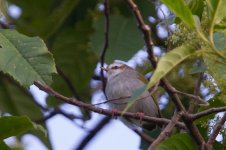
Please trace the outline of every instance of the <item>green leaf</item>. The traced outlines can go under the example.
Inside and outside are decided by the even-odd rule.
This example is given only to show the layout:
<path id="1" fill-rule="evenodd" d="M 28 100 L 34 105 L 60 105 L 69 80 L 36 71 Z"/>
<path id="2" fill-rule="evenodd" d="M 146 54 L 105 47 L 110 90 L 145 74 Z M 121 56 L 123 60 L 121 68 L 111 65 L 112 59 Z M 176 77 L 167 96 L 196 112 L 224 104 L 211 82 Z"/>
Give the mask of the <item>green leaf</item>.
<path id="1" fill-rule="evenodd" d="M 7 4 L 6 0 L 0 0 L 0 17 L 5 16 L 6 16 L 8 7 L 7 8 Z"/>
<path id="2" fill-rule="evenodd" d="M 184 1 L 185 0 L 161 0 L 161 2 L 168 6 L 176 15 L 177 16 L 184 22 L 191 27 L 194 27 L 195 26 L 192 14 L 190 10 L 186 5 Z"/>
<path id="3" fill-rule="evenodd" d="M 207 6 L 208 6 L 208 10 L 210 22 L 210 26 L 214 26 L 212 25 L 219 23 L 226 14 L 226 1 L 224 0 L 206 0 Z"/>
<path id="4" fill-rule="evenodd" d="M 176 66 L 181 62 L 186 59 L 193 54 L 194 54 L 195 50 L 194 48 L 188 45 L 183 45 L 181 46 L 176 48 L 172 50 L 162 57 L 161 57 L 159 61 L 156 69 L 149 82 L 147 87 L 148 89 L 158 82 L 158 81 L 168 73 Z"/>
<path id="5" fill-rule="evenodd" d="M 14 30 L 0 30 L 0 70 L 10 75 L 23 86 L 28 87 L 36 80 L 40 81 L 46 84 L 51 84 L 52 80 L 51 74 L 56 72 L 55 66 L 52 55 L 48 51 L 44 42 L 40 38 L 36 37 L 28 37 L 19 33 Z"/>
<path id="6" fill-rule="evenodd" d="M 27 90 L 17 85 L 12 81 L 8 79 L 1 74 L 0 75 L 0 111 L 9 113 L 12 115 L 25 115 L 32 119 L 33 120 L 35 120 L 43 118 L 43 116 L 41 112 L 39 107 L 35 104 L 32 96 Z"/>
<path id="7" fill-rule="evenodd" d="M 40 109 L 35 103 L 31 94 L 25 89 L 20 86 L 14 81 L 7 78 L 7 77 L 0 73 L 0 111 L 4 113 L 11 113 L 9 114 L 18 116 L 21 115 L 25 115 L 29 117 L 30 119 L 34 120 L 38 120 L 43 118 L 43 115 Z M 36 136 L 50 149 L 52 149 L 50 141 L 40 130 L 36 130 L 28 132 Z"/>
<path id="8" fill-rule="evenodd" d="M 176 134 L 167 139 L 161 143 L 159 145 L 156 149 L 157 150 L 198 150 L 198 148 L 196 144 L 193 140 L 189 135 L 190 134 L 184 133 L 182 134 Z"/>
<path id="9" fill-rule="evenodd" d="M 226 93 L 226 82 L 225 84 L 226 78 L 226 60 L 224 58 L 220 57 L 214 53 L 208 52 L 210 53 L 204 53 L 203 55 L 203 59 L 207 67 L 207 70 L 214 79 L 217 84 L 218 87 L 220 88 L 221 92 Z M 224 53 L 224 56 L 226 56 L 225 54 L 226 50 L 222 51 L 219 51 Z"/>
<path id="10" fill-rule="evenodd" d="M 11 150 L 9 146 L 8 148 L 8 146 L 4 141 L 0 141 L 0 149 L 3 150 Z"/>
<path id="11" fill-rule="evenodd" d="M 126 61 L 132 57 L 137 51 L 143 47 L 144 43 L 142 39 L 142 36 L 140 32 L 137 28 L 136 22 L 135 22 L 134 18 L 130 17 L 125 18 L 125 17 L 118 15 L 113 15 L 115 16 L 110 16 L 110 21 L 109 44 L 109 48 L 107 49 L 106 56 L 105 58 L 107 63 L 111 63 L 116 59 L 122 60 Z M 99 55 L 102 49 L 104 42 L 104 25 L 105 25 L 104 21 L 104 17 L 102 17 L 97 19 L 94 23 L 94 27 L 95 31 L 91 37 L 91 49 L 95 51 L 97 55 Z"/>
<path id="12" fill-rule="evenodd" d="M 215 47 L 220 50 L 226 50 L 226 34 L 225 34 L 221 32 L 215 32 L 213 35 L 214 43 Z"/>
<path id="13" fill-rule="evenodd" d="M 77 5 L 79 1 L 80 0 L 63 0 L 65 1 L 61 1 L 60 6 L 59 6 L 56 8 L 54 10 L 48 18 L 48 23 L 46 23 L 45 31 L 43 32 L 44 36 L 43 34 L 44 39 L 48 39 L 51 36 L 59 29 L 70 14 Z"/>
<path id="14" fill-rule="evenodd" d="M 201 19 L 204 7 L 204 1 L 202 0 L 189 0 L 188 5 L 188 6 L 190 9 L 192 13 L 192 14 L 196 15 Z"/>
<path id="15" fill-rule="evenodd" d="M 88 44 L 89 40 L 89 35 L 91 31 L 90 22 L 88 21 L 83 21 L 85 22 L 81 22 L 77 23 L 76 27 L 72 28 L 68 28 L 61 32 L 58 37 L 54 42 L 53 49 L 54 49 L 53 54 L 55 59 L 58 66 L 76 89 L 78 94 L 83 97 L 89 95 L 89 84 L 90 80 L 93 75 L 93 70 L 95 69 L 97 61 L 97 58 L 94 52 L 89 50 L 90 49 Z M 69 88 L 65 87 L 63 88 L 61 83 L 63 82 L 59 81 L 60 85 L 56 82 L 55 81 L 53 85 L 57 84 L 60 90 L 61 89 L 66 90 Z M 64 91 L 69 95 L 66 96 L 74 96 L 76 95 L 70 94 L 71 92 Z"/>
<path id="16" fill-rule="evenodd" d="M 9 137 L 19 135 L 28 131 L 32 129 L 37 129 L 40 127 L 31 122 L 31 121 L 28 117 L 24 116 L 2 116 L 4 117 L 0 117 L 0 140 L 2 140 Z"/>

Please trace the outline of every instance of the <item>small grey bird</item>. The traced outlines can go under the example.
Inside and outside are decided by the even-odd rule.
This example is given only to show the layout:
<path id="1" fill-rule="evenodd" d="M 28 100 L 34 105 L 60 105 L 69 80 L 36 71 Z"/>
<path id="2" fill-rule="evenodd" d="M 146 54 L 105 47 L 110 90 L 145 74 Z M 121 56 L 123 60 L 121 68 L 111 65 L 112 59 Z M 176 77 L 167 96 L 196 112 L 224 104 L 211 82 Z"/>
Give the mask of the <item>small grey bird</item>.
<path id="1" fill-rule="evenodd" d="M 148 81 L 145 78 L 145 77 L 135 70 L 125 64 L 119 63 L 114 63 L 105 68 L 101 68 L 107 72 L 107 77 L 106 94 L 109 101 L 109 105 L 112 109 L 116 109 L 122 111 L 123 111 L 129 102 L 129 97 L 131 97 L 134 91 L 146 85 Z M 158 117 L 162 116 L 160 114 L 159 107 L 157 103 L 152 97 L 148 91 L 145 91 L 128 110 L 127 112 L 138 113 L 142 113 L 145 115 L 154 117 Z M 139 120 L 131 119 L 126 119 L 120 116 L 120 120 L 125 123 L 128 127 L 133 129 L 138 127 L 139 126 L 149 130 L 151 130 L 157 126 L 154 124 L 143 121 L 141 123 Z"/>

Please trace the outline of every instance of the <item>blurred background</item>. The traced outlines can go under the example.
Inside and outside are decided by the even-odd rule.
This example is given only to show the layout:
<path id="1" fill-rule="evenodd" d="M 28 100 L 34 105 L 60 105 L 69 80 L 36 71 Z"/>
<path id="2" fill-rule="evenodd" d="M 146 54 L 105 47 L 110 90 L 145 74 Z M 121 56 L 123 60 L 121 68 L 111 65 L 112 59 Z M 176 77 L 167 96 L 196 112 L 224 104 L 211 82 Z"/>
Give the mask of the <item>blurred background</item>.
<path id="1" fill-rule="evenodd" d="M 104 32 L 106 27 L 106 23 L 104 11 L 105 8 L 104 1 L 84 0 L 41 0 L 37 1 L 29 0 L 20 1 L 16 0 L 1 0 L 0 6 L 2 14 L 0 20 L 0 25 L 2 29 L 15 29 L 24 34 L 30 36 L 38 36 L 42 38 L 55 59 L 58 74 L 53 75 L 53 83 L 51 87 L 63 95 L 76 98 L 87 103 L 97 104 L 106 101 L 102 88 L 99 59 L 105 42 Z M 121 150 L 127 149 L 132 150 L 141 149 L 145 144 L 136 133 L 127 127 L 117 119 L 107 119 L 103 116 L 62 102 L 48 95 L 32 85 L 28 91 L 24 89 L 5 75 L 0 73 L 1 78 L 0 81 L 1 85 L 6 88 L 8 92 L 8 101 L 3 101 L 5 94 L 0 101 L 0 109 L 4 115 L 27 115 L 35 122 L 44 126 L 48 133 L 48 138 L 36 130 L 18 137 L 14 137 L 4 140 L 10 145 L 16 149 L 35 150 L 45 150 L 49 149 L 58 150 L 73 150 L 78 148 L 90 135 L 98 126 L 100 129 L 93 137 L 83 149 L 92 150 L 116 149 Z M 121 61 L 136 69 L 148 78 L 151 77 L 153 69 L 150 64 L 144 43 L 142 35 L 137 26 L 136 21 L 130 9 L 124 0 L 115 0 L 109 2 L 110 21 L 109 44 L 105 57 L 105 66 L 115 61 Z M 152 30 L 152 38 L 155 44 L 154 52 L 157 58 L 161 56 L 171 49 L 183 42 L 184 38 L 179 32 L 176 37 L 171 34 L 178 28 L 174 23 L 176 18 L 173 14 L 167 7 L 156 0 L 144 0 L 136 2 L 146 22 Z M 175 68 L 174 71 L 167 76 L 170 81 L 176 88 L 188 93 L 193 93 L 194 89 L 194 84 L 198 77 L 196 70 L 204 68 L 201 60 L 189 59 L 186 64 L 182 64 Z M 172 102 L 168 100 L 169 96 L 160 87 L 154 95 L 159 101 L 160 108 L 164 117 L 170 118 L 174 112 L 175 108 Z M 209 99 L 220 90 L 215 87 L 207 88 L 208 81 L 214 82 L 208 74 L 206 74 L 207 81 L 200 86 L 201 95 L 205 100 Z M 182 96 L 183 105 L 188 106 L 187 98 Z M 104 108 L 108 108 L 107 104 L 100 104 L 99 107 Z M 17 96 L 9 96 L 17 92 Z M 172 40 L 177 41 L 171 45 Z M 159 135 L 155 132 L 154 136 Z"/>

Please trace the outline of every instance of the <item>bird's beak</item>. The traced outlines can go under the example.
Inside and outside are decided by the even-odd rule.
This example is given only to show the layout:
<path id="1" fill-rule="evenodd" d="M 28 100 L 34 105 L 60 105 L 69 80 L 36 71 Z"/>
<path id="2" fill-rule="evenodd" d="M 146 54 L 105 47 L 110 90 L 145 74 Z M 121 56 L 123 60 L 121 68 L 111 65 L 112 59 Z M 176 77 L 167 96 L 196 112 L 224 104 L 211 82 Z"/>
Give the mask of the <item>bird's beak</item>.
<path id="1" fill-rule="evenodd" d="M 108 72 L 108 69 L 103 67 L 99 67 L 101 68 L 101 70 Z"/>

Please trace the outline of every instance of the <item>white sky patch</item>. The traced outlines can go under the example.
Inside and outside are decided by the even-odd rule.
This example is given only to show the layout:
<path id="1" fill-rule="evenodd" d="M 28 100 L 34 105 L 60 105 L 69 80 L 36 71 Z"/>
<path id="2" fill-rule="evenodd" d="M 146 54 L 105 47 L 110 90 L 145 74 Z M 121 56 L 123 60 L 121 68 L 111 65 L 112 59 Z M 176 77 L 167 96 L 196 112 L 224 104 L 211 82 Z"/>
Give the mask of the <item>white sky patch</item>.
<path id="1" fill-rule="evenodd" d="M 15 5 L 11 5 L 8 7 L 8 11 L 9 17 L 10 15 L 13 19 L 17 19 L 21 16 L 22 12 L 21 8 Z"/>
<path id="2" fill-rule="evenodd" d="M 165 27 L 159 25 L 158 27 L 157 25 L 157 33 L 160 38 L 167 38 L 168 37 L 168 33 Z"/>
<path id="3" fill-rule="evenodd" d="M 98 3 L 97 7 L 99 11 L 104 11 L 105 7 L 103 3 Z"/>
<path id="4" fill-rule="evenodd" d="M 162 18 L 162 20 L 167 18 L 170 14 L 168 7 L 166 5 L 162 4 L 162 6 L 161 4 L 157 10 L 157 15 L 161 20 Z"/>
<path id="5" fill-rule="evenodd" d="M 98 63 L 94 71 L 95 74 L 98 75 L 100 74 L 101 68 L 100 69 L 101 65 L 102 64 Z M 106 68 L 108 66 L 105 62 L 104 67 Z M 104 72 L 104 73 L 106 77 L 106 72 Z"/>
<path id="6" fill-rule="evenodd" d="M 25 150 L 48 150 L 41 142 L 38 138 L 30 134 L 28 134 L 24 136 L 23 135 L 22 142 L 25 146 Z"/>
<path id="7" fill-rule="evenodd" d="M 165 94 L 161 96 L 159 102 L 159 104 L 160 110 L 164 109 L 169 100 L 168 98 L 168 94 Z"/>
<path id="8" fill-rule="evenodd" d="M 170 30 L 170 31 L 174 32 L 175 31 L 177 27 L 176 24 L 172 24 L 168 26 Z"/>
<path id="9" fill-rule="evenodd" d="M 153 50 L 155 56 L 161 57 L 160 56 L 162 55 L 161 50 L 161 48 L 157 46 L 154 46 L 154 50 L 153 48 L 154 52 Z"/>
<path id="10" fill-rule="evenodd" d="M 132 66 L 130 67 L 134 68 L 138 65 L 142 65 L 147 58 L 148 56 L 147 52 L 143 50 L 139 50 L 127 63 L 127 65 Z"/>
<path id="11" fill-rule="evenodd" d="M 48 94 L 43 91 L 39 90 L 39 88 L 34 85 L 30 86 L 30 91 L 34 97 L 36 101 L 37 99 L 38 103 L 39 103 L 43 106 L 46 106 L 46 101 L 45 100 L 48 95 Z"/>
<path id="12" fill-rule="evenodd" d="M 150 23 L 155 23 L 156 21 L 156 19 L 154 17 L 150 16 L 149 15 L 148 20 Z"/>

